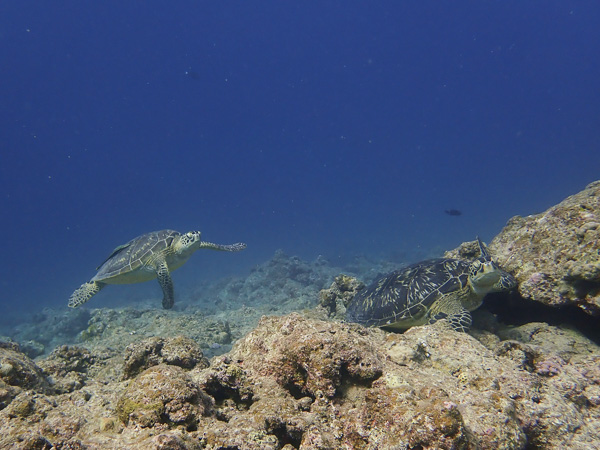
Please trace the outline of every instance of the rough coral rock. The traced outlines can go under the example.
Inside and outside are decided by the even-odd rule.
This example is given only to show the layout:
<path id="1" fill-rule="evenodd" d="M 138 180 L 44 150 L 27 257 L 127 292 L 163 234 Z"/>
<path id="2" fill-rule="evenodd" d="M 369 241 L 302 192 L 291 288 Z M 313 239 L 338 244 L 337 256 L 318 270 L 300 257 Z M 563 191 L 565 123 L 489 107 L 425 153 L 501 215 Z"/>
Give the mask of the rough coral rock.
<path id="1" fill-rule="evenodd" d="M 20 393 L 24 390 L 33 390 L 41 392 L 46 392 L 50 389 L 50 385 L 44 376 L 40 368 L 28 357 L 21 352 L 18 344 L 10 342 L 0 342 L 0 410 L 6 407 Z"/>
<path id="2" fill-rule="evenodd" d="M 95 361 L 95 357 L 86 349 L 81 347 L 64 345 L 57 348 L 44 360 L 40 363 L 40 367 L 47 378 L 52 384 L 54 391 L 61 392 L 71 392 L 80 388 L 84 385 L 88 375 L 87 373 L 88 369 Z"/>
<path id="3" fill-rule="evenodd" d="M 357 292 L 365 287 L 364 283 L 353 277 L 343 274 L 339 274 L 334 280 L 330 287 L 326 289 L 322 289 L 319 294 L 319 307 L 324 309 L 328 317 L 332 318 L 341 319 L 345 317 L 346 308 L 351 299 L 355 296 Z"/>
<path id="4" fill-rule="evenodd" d="M 293 314 L 282 318 L 264 318 L 256 329 L 237 345 L 227 357 L 229 362 L 207 370 L 213 380 L 209 394 L 227 400 L 216 403 L 217 417 L 223 417 L 202 437 L 208 448 L 234 447 L 242 442 L 259 442 L 266 448 L 280 448 L 286 444 L 301 448 L 524 448 L 528 445 L 558 448 L 592 442 L 599 437 L 592 424 L 597 422 L 599 414 L 593 403 L 595 390 L 588 391 L 590 401 L 581 399 L 581 393 L 593 385 L 593 373 L 586 382 L 580 374 L 585 371 L 564 360 L 562 390 L 556 390 L 555 379 L 535 367 L 536 359 L 532 356 L 532 364 L 523 366 L 521 357 L 508 349 L 529 344 L 520 343 L 507 346 L 499 341 L 490 350 L 468 334 L 454 332 L 443 324 L 414 328 L 402 335 L 387 334 L 379 330 L 305 319 Z M 598 355 L 598 348 L 581 337 L 581 341 Z M 593 370 L 594 360 L 582 362 L 587 371 Z M 538 361 L 560 357 L 549 352 Z M 252 391 L 243 397 L 235 391 Z M 567 379 L 576 384 L 568 390 Z M 540 355 L 542 350 L 526 349 Z M 214 380 L 228 380 L 220 385 Z M 274 439 L 268 446 L 268 435 Z"/>
<path id="5" fill-rule="evenodd" d="M 571 196 L 540 214 L 523 217 L 518 216 L 511 218 L 499 235 L 494 238 L 489 247 L 501 266 L 515 275 L 519 283 L 519 293 L 525 298 L 551 306 L 575 305 L 592 315 L 600 315 L 600 180 L 588 185 L 583 191 Z"/>
<path id="6" fill-rule="evenodd" d="M 166 363 L 162 357 L 152 366 L 124 380 L 122 356 L 115 355 L 102 363 L 112 370 L 97 371 L 97 356 L 78 349 L 62 348 L 39 365 L 52 368 L 60 360 L 86 376 L 84 388 L 70 392 L 46 390 L 43 383 L 23 383 L 9 405 L 0 411 L 0 448 L 128 448 L 252 449 L 423 448 L 592 448 L 600 439 L 600 348 L 577 332 L 539 323 L 504 329 L 495 338 L 480 332 L 481 341 L 468 334 L 455 332 L 442 322 L 429 326 L 415 327 L 400 335 L 350 324 L 326 322 L 293 314 L 281 317 L 264 317 L 253 331 L 238 342 L 230 353 L 213 358 L 210 368 L 197 364 L 188 369 Z M 10 348 L 14 360 L 26 358 L 17 348 Z M 183 345 L 175 353 L 180 361 L 183 352 L 194 349 Z M 140 344 L 139 349 L 152 348 L 153 339 Z M 53 370 L 52 377 L 68 376 L 60 370 Z"/>

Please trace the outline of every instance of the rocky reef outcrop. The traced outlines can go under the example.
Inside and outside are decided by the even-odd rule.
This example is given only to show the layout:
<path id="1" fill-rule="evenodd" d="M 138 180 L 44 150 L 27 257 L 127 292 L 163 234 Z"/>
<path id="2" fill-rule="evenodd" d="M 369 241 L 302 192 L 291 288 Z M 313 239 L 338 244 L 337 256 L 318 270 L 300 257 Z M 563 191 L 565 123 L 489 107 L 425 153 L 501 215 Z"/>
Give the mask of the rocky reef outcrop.
<path id="1" fill-rule="evenodd" d="M 18 344 L 10 342 L 0 342 L 0 409 L 6 408 L 14 399 L 18 395 L 23 392 L 31 391 L 42 392 L 47 392 L 50 387 L 49 383 L 44 377 L 40 368 L 27 356 L 23 354 Z"/>
<path id="2" fill-rule="evenodd" d="M 489 246 L 499 263 L 516 276 L 519 283 L 519 292 L 522 297 L 551 306 L 560 306 L 573 305 L 594 316 L 600 316 L 600 180 L 588 185 L 583 191 L 571 196 L 540 214 L 523 217 L 517 216 L 509 220 L 506 226 L 492 241 Z"/>

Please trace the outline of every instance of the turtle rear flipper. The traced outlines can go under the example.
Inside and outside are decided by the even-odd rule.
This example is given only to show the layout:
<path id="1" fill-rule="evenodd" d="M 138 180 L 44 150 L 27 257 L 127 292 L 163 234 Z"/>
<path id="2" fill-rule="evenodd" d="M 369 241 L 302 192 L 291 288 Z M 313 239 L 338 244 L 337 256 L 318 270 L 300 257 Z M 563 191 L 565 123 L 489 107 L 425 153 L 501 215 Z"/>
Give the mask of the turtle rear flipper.
<path id="1" fill-rule="evenodd" d="M 89 300 L 102 289 L 105 285 L 101 283 L 94 281 L 90 281 L 83 284 L 77 289 L 72 294 L 69 299 L 68 306 L 74 308 L 78 307 L 85 303 Z"/>

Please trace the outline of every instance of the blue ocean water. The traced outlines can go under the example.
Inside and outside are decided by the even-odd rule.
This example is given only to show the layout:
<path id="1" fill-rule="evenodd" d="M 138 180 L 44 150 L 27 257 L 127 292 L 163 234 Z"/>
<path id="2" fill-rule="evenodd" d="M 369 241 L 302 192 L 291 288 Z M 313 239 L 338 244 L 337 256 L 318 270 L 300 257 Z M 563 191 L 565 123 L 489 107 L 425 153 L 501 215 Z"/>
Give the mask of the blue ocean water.
<path id="1" fill-rule="evenodd" d="M 309 259 L 321 254 L 333 261 L 358 253 L 379 257 L 451 248 L 478 235 L 489 241 L 511 216 L 538 213 L 600 177 L 600 4 L 592 1 L 409 1 L 197 2 L 87 1 L 37 2 L 0 2 L 0 128 L 1 231 L 0 307 L 9 314 L 65 305 L 71 292 L 89 277 L 114 247 L 142 233 L 165 228 L 203 231 L 205 239 L 220 243 L 246 242 L 249 248 L 240 254 L 197 253 L 176 277 L 176 281 L 241 273 L 270 257 L 277 248 Z M 459 217 L 443 213 L 447 208 L 463 211 Z M 158 285 L 146 287 L 158 297 Z"/>

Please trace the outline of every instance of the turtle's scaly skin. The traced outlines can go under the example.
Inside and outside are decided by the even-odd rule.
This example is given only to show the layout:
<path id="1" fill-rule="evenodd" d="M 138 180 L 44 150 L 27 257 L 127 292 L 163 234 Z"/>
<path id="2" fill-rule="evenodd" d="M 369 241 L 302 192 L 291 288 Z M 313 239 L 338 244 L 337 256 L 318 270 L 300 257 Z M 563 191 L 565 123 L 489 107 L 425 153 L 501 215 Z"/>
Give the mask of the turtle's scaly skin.
<path id="1" fill-rule="evenodd" d="M 365 325 L 393 329 L 405 329 L 417 325 L 430 324 L 445 318 L 456 331 L 467 331 L 471 324 L 470 312 L 478 308 L 487 293 L 503 291 L 516 287 L 517 283 L 513 276 L 499 268 L 492 260 L 482 242 L 477 238 L 480 248 L 481 256 L 472 262 L 454 259 L 438 259 L 423 261 L 391 273 L 378 279 L 367 288 L 359 292 L 350 302 L 347 309 L 347 320 Z"/>
<path id="2" fill-rule="evenodd" d="M 85 283 L 72 294 L 68 302 L 68 307 L 78 307 L 86 302 L 108 284 L 127 284 L 143 282 L 157 278 L 164 294 L 162 305 L 166 309 L 170 309 L 174 303 L 174 293 L 173 284 L 170 272 L 182 266 L 196 250 L 203 248 L 215 250 L 235 252 L 246 248 L 246 244 L 240 243 L 229 245 L 222 245 L 201 241 L 201 233 L 197 231 L 191 231 L 184 234 L 171 230 L 163 230 L 142 235 L 121 246 L 117 247 L 101 265 L 97 268 L 98 272 L 89 282 Z"/>

